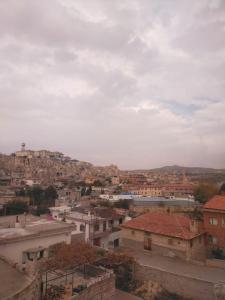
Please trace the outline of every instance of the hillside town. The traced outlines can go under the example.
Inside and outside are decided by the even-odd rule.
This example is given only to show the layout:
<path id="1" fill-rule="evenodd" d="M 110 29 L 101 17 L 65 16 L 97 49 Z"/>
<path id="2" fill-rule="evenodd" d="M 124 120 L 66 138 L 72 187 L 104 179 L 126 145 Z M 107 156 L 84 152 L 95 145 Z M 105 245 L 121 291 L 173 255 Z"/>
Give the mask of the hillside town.
<path id="1" fill-rule="evenodd" d="M 2 285 L 0 292 L 0 299 L 4 300 L 77 299 L 81 300 L 92 299 L 156 299 L 225 299 L 225 189 L 224 170 L 192 169 L 177 166 L 145 171 L 123 171 L 114 165 L 99 167 L 67 157 L 63 153 L 44 150 L 27 150 L 24 142 L 20 150 L 8 155 L 0 155 L 0 257 Z"/>
<path id="2" fill-rule="evenodd" d="M 225 0 L 20 0 L 0 0 L 0 234 L 0 300 L 225 300 Z"/>

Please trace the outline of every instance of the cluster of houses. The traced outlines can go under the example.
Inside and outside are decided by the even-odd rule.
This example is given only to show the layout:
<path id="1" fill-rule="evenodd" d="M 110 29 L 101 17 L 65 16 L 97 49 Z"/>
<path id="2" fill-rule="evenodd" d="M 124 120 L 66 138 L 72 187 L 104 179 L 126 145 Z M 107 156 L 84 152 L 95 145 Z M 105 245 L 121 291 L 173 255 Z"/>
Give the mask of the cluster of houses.
<path id="1" fill-rule="evenodd" d="M 40 217 L 36 217 L 31 215 L 7 216 L 0 218 L 0 263 L 6 268 L 5 262 L 10 262 L 10 265 L 25 273 L 34 274 L 37 262 L 41 259 L 48 256 L 50 250 L 55 245 L 63 242 L 69 244 L 83 241 L 95 247 L 104 249 L 107 251 L 116 251 L 121 248 L 136 252 L 140 255 L 147 252 L 153 255 L 158 255 L 173 257 L 189 261 L 199 261 L 203 262 L 214 253 L 220 253 L 220 259 L 225 258 L 225 196 L 219 195 L 214 197 L 210 200 L 202 207 L 201 214 L 193 214 L 191 217 L 187 215 L 179 213 L 174 213 L 169 210 L 165 211 L 154 211 L 142 214 L 133 218 L 127 216 L 126 211 L 103 207 L 82 207 L 60 206 L 50 208 L 50 214 Z"/>
<path id="2" fill-rule="evenodd" d="M 146 250 L 154 253 L 176 257 L 179 257 L 186 260 L 198 260 L 203 261 L 208 257 L 212 256 L 215 251 L 220 253 L 222 258 L 225 254 L 225 196 L 219 195 L 214 197 L 205 204 L 202 209 L 202 218 L 198 215 L 191 218 L 182 214 L 171 213 L 169 209 L 167 212 L 159 212 L 157 211 L 143 214 L 123 224 L 123 245 L 129 247 L 145 251 Z"/>

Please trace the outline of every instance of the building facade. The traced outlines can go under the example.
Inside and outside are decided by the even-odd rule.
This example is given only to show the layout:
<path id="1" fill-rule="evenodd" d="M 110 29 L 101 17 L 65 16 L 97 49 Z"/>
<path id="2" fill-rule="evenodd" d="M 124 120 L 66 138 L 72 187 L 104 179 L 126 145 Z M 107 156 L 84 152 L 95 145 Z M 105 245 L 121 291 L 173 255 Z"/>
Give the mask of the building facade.
<path id="1" fill-rule="evenodd" d="M 213 249 L 221 249 L 225 255 L 225 196 L 220 195 L 222 196 L 216 195 L 218 196 L 215 196 L 204 205 L 203 210 L 204 226 L 207 233 L 207 246 L 209 254 Z"/>

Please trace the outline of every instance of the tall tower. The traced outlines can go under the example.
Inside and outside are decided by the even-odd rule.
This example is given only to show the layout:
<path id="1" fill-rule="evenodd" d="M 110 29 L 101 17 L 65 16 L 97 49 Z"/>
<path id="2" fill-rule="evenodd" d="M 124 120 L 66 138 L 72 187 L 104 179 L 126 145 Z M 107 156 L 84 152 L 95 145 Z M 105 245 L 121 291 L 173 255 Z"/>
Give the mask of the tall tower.
<path id="1" fill-rule="evenodd" d="M 182 181 L 183 183 L 187 183 L 188 182 L 188 178 L 187 177 L 184 169 L 183 168 L 182 177 Z"/>
<path id="2" fill-rule="evenodd" d="M 21 151 L 25 151 L 25 146 L 26 146 L 24 142 L 21 144 Z"/>

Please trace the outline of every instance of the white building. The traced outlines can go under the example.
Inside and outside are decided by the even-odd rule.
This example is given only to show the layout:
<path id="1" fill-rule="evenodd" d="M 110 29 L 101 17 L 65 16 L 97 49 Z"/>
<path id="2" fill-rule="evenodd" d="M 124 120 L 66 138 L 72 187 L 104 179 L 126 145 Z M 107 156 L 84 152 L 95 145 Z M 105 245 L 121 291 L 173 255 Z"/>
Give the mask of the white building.
<path id="1" fill-rule="evenodd" d="M 69 244 L 71 243 L 71 233 L 75 226 L 60 222 L 50 219 L 35 217 L 31 215 L 19 215 L 21 216 L 0 217 L 0 256 L 15 264 L 20 268 L 25 270 L 29 262 L 34 254 L 40 257 L 47 256 L 49 247 L 62 242 Z"/>
<path id="2" fill-rule="evenodd" d="M 118 247 L 121 245 L 121 239 L 120 232 L 121 234 L 120 226 L 125 218 L 121 215 L 117 214 L 114 210 L 106 208 L 96 208 L 92 211 L 85 211 L 84 209 L 80 208 L 75 211 L 69 211 L 66 207 L 62 208 L 54 208 L 54 207 L 50 209 L 53 218 L 57 220 L 63 220 L 67 223 L 74 224 L 74 229 L 72 234 L 79 234 L 83 233 L 85 241 L 93 245 L 101 247 L 106 249 Z"/>

